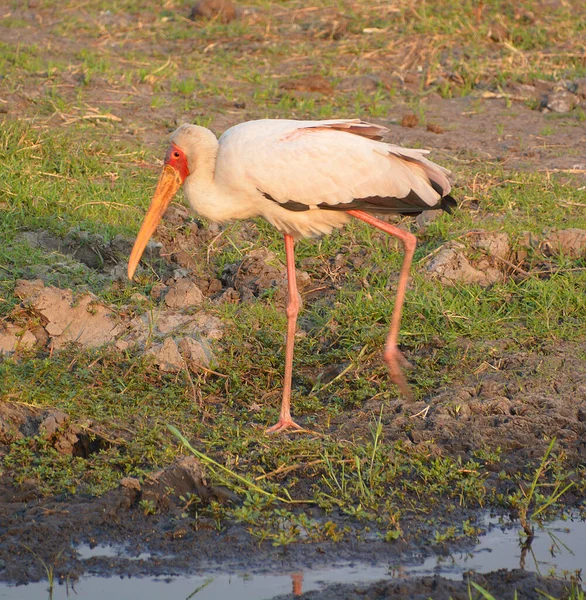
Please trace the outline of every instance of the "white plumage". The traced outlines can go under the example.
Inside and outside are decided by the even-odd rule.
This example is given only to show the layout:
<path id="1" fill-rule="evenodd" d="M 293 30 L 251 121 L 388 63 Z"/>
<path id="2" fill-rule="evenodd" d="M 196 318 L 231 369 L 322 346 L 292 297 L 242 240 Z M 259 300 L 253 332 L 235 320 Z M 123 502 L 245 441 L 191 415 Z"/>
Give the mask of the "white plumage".
<path id="1" fill-rule="evenodd" d="M 456 203 L 449 195 L 448 171 L 427 159 L 425 150 L 406 149 L 381 141 L 387 128 L 355 120 L 303 121 L 269 119 L 243 123 L 227 130 L 218 140 L 207 128 L 186 124 L 178 128 L 172 137 L 163 172 L 129 260 L 129 277 L 133 274 L 145 246 L 175 193 L 183 185 L 186 198 L 195 212 L 216 222 L 262 216 L 285 235 L 289 288 L 288 323 L 283 400 L 280 421 L 269 431 L 277 431 L 296 425 L 291 418 L 289 408 L 294 333 L 298 306 L 292 240 L 328 233 L 334 228 L 341 227 L 354 216 L 400 239 L 406 248 L 385 354 L 392 378 L 406 395 L 411 393 L 399 366 L 405 362 L 397 347 L 401 309 L 416 238 L 412 234 L 372 217 L 369 213 L 417 214 L 428 209 L 450 210 Z"/>
<path id="2" fill-rule="evenodd" d="M 406 149 L 362 136 L 362 130 L 381 137 L 388 129 L 354 120 L 313 121 L 267 120 L 244 122 L 227 130 L 217 142 L 208 130 L 191 125 L 183 125 L 173 134 L 172 141 L 191 155 L 190 148 L 197 155 L 206 157 L 206 171 L 210 173 L 207 158 L 214 159 L 213 181 L 198 176 L 197 170 L 185 182 L 186 198 L 196 212 L 217 222 L 262 215 L 282 232 L 298 238 L 327 233 L 349 221 L 349 217 L 342 212 L 327 210 L 318 215 L 284 209 L 279 206 L 292 201 L 315 209 L 319 204 L 331 206 L 346 205 L 357 199 L 377 196 L 382 197 L 403 198 L 413 191 L 428 208 L 433 208 L 451 189 L 445 170 L 425 158 L 426 151 Z M 441 188 L 441 195 L 429 183 L 433 180 Z"/>

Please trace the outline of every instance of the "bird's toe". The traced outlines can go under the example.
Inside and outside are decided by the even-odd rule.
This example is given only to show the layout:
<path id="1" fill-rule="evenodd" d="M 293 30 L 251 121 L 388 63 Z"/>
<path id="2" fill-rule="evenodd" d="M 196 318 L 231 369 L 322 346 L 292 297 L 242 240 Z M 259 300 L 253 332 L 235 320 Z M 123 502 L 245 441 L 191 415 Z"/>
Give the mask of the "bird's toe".
<path id="1" fill-rule="evenodd" d="M 282 432 L 288 429 L 302 430 L 303 428 L 296 423 L 291 419 L 280 418 L 278 422 L 273 426 L 269 428 L 264 432 L 267 434 L 274 434 Z"/>

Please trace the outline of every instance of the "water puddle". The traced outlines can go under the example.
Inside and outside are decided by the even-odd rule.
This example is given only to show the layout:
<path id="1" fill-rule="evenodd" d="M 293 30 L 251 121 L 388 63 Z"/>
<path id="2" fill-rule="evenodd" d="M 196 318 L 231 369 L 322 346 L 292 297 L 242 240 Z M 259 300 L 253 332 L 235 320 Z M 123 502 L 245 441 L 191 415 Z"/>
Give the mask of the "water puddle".
<path id="1" fill-rule="evenodd" d="M 63 600 L 77 597 L 86 600 L 96 600 L 139 597 L 145 600 L 167 597 L 177 599 L 217 600 L 237 597 L 241 600 L 267 600 L 282 594 L 304 592 L 322 588 L 331 583 L 366 583 L 388 578 L 405 578 L 423 575 L 438 574 L 450 579 L 461 579 L 463 573 L 471 571 L 485 573 L 501 569 L 523 568 L 544 575 L 563 574 L 581 569 L 586 570 L 586 521 L 562 520 L 550 523 L 538 530 L 530 548 L 524 550 L 520 545 L 519 528 L 501 525 L 496 519 L 486 519 L 487 532 L 472 551 L 455 553 L 442 557 L 434 556 L 417 565 L 382 565 L 341 564 L 326 568 L 294 573 L 270 573 L 260 574 L 204 572 L 188 576 L 149 578 L 123 578 L 83 577 L 72 586 L 56 585 L 52 596 L 52 600 Z M 36 600 L 47 597 L 47 581 L 23 586 L 0 585 L 0 599 L 19 600 Z M 98 557 L 148 560 L 155 558 L 147 553 L 130 557 L 124 547 L 90 546 L 84 545 L 76 548 L 82 561 Z"/>
<path id="2" fill-rule="evenodd" d="M 148 552 L 143 552 L 137 555 L 131 554 L 130 549 L 126 546 L 122 545 L 118 546 L 111 546 L 99 545 L 91 546 L 87 544 L 83 544 L 75 547 L 76 552 L 81 560 L 87 560 L 93 558 L 102 558 L 123 559 L 133 561 L 147 561 L 156 558 L 160 560 L 166 557 L 159 555 L 155 556 Z"/>

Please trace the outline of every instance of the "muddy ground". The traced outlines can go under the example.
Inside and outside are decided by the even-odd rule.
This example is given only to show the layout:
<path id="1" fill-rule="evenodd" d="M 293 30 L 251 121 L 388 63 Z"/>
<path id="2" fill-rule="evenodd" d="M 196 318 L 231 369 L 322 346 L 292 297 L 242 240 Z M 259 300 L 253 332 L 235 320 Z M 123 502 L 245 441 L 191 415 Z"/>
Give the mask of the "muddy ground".
<path id="1" fill-rule="evenodd" d="M 219 533 L 212 522 L 199 521 L 197 528 L 183 518 L 179 496 L 191 493 L 221 502 L 235 501 L 228 491 L 208 486 L 197 462 L 186 460 L 142 483 L 130 478 L 102 497 L 45 496 L 33 480 L 16 485 L 11 472 L 0 474 L 0 581 L 22 584 L 46 578 L 45 564 L 54 564 L 57 577 L 75 579 L 85 575 L 175 575 L 203 568 L 252 572 L 266 570 L 296 571 L 342 561 L 418 563 L 434 551 L 417 523 L 404 525 L 404 538 L 393 545 L 381 541 L 299 544 L 279 549 L 252 539 L 243 526 L 233 525 Z M 469 456 L 474 449 L 499 447 L 506 455 L 506 470 L 512 475 L 543 456 L 550 438 L 556 437 L 570 469 L 586 466 L 586 340 L 515 349 L 509 339 L 486 344 L 486 360 L 455 387 L 444 387 L 420 403 L 391 402 L 383 417 L 385 436 L 426 450 L 430 456 Z M 569 113 L 578 104 L 586 106 L 585 82 L 576 82 L 569 101 L 553 82 L 537 81 L 534 85 L 512 86 L 500 91 L 480 89 L 465 98 L 444 98 L 432 93 L 424 98 L 428 127 L 420 126 L 407 101 L 397 96 L 396 114 L 385 120 L 394 143 L 437 147 L 433 159 L 466 163 L 470 156 L 480 157 L 496 169 L 547 172 L 586 186 L 586 131 Z M 204 228 L 179 207 L 172 207 L 149 258 L 163 283 L 151 292 L 164 308 L 154 329 L 156 364 L 162 369 L 179 373 L 185 360 L 192 370 L 214 367 L 213 341 L 222 337 L 222 324 L 209 315 L 193 316 L 189 309 L 202 298 L 218 302 L 251 302 L 272 288 L 276 304 L 284 303 L 284 273 L 266 252 L 251 253 L 219 274 L 202 266 L 185 248 L 213 243 L 220 230 Z M 122 314 L 89 295 L 52 288 L 41 268 L 16 287 L 22 305 L 5 320 L 0 331 L 0 350 L 8 354 L 24 350 L 50 354 L 72 341 L 86 346 L 106 343 L 121 349 L 143 342 L 152 325 Z M 471 232 L 466 244 L 447 245 L 421 267 L 444 282 L 472 282 L 489 285 L 506 277 L 525 278 L 535 268 L 547 274 L 556 255 L 582 257 L 586 251 L 584 228 L 561 232 L 546 231 L 535 239 L 497 239 L 490 234 Z M 86 423 L 75 423 L 59 409 L 30 407 L 0 396 L 0 457 L 13 441 L 41 435 L 65 455 L 87 457 L 112 442 Z M 46 231 L 25 232 L 29 245 L 62 253 L 68 260 L 83 264 L 115 287 L 124 276 L 125 258 L 133 240 L 117 239 L 106 244 L 98 237 L 56 238 Z M 309 599 L 400 598 L 468 598 L 466 584 L 437 577 L 384 582 L 369 586 L 339 586 L 302 596 Z M 141 106 L 142 86 L 138 87 L 134 105 L 116 105 L 116 114 L 130 125 L 120 134 L 150 144 L 169 129 L 168 123 L 183 118 L 169 107 L 154 113 Z M 568 584 L 515 569 L 476 577 L 498 598 L 516 587 L 520 598 L 535 598 L 535 587 L 561 598 Z M 299 283 L 305 301 L 333 294 L 344 271 L 365 257 L 353 252 L 325 266 L 321 277 L 314 263 L 299 267 Z M 366 415 L 378 407 L 376 400 L 345 412 L 328 423 L 328 433 L 341 439 L 369 430 Z M 154 554 L 150 560 L 95 558 L 83 561 L 74 548 L 81 544 L 126 544 L 131 558 L 146 550 Z M 5 91 L 9 118 L 31 113 L 29 103 L 49 84 L 43 81 L 34 89 Z M 222 129 L 255 115 L 243 110 L 214 116 L 213 127 Z M 108 100 L 108 87 L 97 78 L 89 87 L 89 101 Z M 81 318 L 76 331 L 68 325 L 85 305 L 92 305 L 92 328 Z M 458 194 L 458 172 L 454 173 L 455 194 L 462 209 L 475 210 L 474 200 Z M 434 354 L 438 341 L 407 358 L 414 363 Z M 478 190 L 499 184 L 484 174 L 478 180 Z M 157 514 L 145 514 L 141 501 L 149 500 L 158 507 Z M 509 490 L 495 471 L 492 484 L 504 494 Z M 369 88 L 373 81 L 357 79 L 342 85 Z M 560 198 L 560 209 L 574 210 L 570 198 Z M 300 93 L 322 93 L 307 81 Z M 471 539 L 442 550 L 473 547 Z M 444 515 L 444 524 L 463 520 L 460 515 Z M 567 504 L 580 507 L 582 498 L 569 495 Z M 555 128 L 545 117 L 557 110 Z M 425 233 L 426 218 L 416 225 L 421 236 Z M 14 42 L 16 33 L 6 30 L 6 42 Z M 341 512 L 327 518 L 346 523 Z M 196 345 L 183 341 L 197 332 Z M 242 241 L 256 232 L 242 229 Z M 344 368 L 334 364 L 332 378 Z M 68 314 L 66 328 L 58 319 Z M 132 128 L 141 121 L 150 127 Z"/>
<path id="2" fill-rule="evenodd" d="M 15 484 L 8 473 L 0 477 L 0 518 L 3 542 L 0 546 L 0 580 L 22 584 L 46 577 L 45 564 L 53 564 L 58 578 L 74 580 L 85 575 L 173 575 L 204 569 L 240 572 L 296 572 L 344 561 L 378 564 L 416 564 L 440 549 L 429 545 L 430 532 L 415 520 L 403 524 L 403 539 L 392 545 L 379 540 L 294 544 L 280 550 L 252 539 L 244 526 L 232 525 L 219 533 L 212 519 L 185 520 L 182 498 L 191 492 L 208 501 L 239 502 L 237 495 L 207 485 L 200 464 L 192 457 L 141 483 L 131 478 L 122 479 L 120 487 L 99 498 L 76 496 L 47 497 L 33 480 Z M 399 439 L 434 456 L 460 456 L 465 459 L 478 448 L 501 448 L 508 475 L 522 471 L 528 463 L 537 463 L 554 435 L 571 468 L 582 467 L 586 453 L 586 371 L 582 358 L 584 343 L 569 342 L 511 351 L 513 344 L 505 339 L 486 345 L 486 360 L 456 388 L 446 387 L 424 401 L 411 404 L 400 398 L 390 402 L 381 419 L 387 439 Z M 209 346 L 222 336 L 222 323 L 215 317 L 189 314 L 199 297 L 214 298 L 216 302 L 252 302 L 266 289 L 277 288 L 276 302 L 283 303 L 283 274 L 270 254 L 255 251 L 217 277 L 183 277 L 181 254 L 182 235 L 170 241 L 163 230 L 160 241 L 175 259 L 160 268 L 169 275 L 157 290 L 162 307 L 154 326 L 156 363 L 162 370 L 180 372 L 183 368 L 182 360 L 191 361 L 191 370 L 210 365 Z M 37 279 L 18 281 L 15 292 L 22 300 L 11 325 L 17 332 L 23 325 L 22 308 L 37 324 L 26 338 L 4 331 L 4 341 L 20 352 L 27 341 L 36 352 L 58 351 L 72 341 L 88 347 L 105 343 L 122 348 L 145 342 L 147 324 L 122 315 L 87 294 L 75 297 Z M 62 454 L 87 458 L 112 443 L 89 423 L 75 423 L 63 411 L 23 406 L 17 402 L 0 402 L 0 444 L 41 436 Z M 452 249 L 458 257 L 451 270 L 430 268 L 429 276 L 467 280 L 472 270 L 490 278 L 519 276 L 508 264 L 524 265 L 518 244 L 513 256 L 506 239 L 475 233 L 469 262 L 464 247 Z M 309 598 L 467 598 L 468 581 L 454 582 L 438 577 L 426 577 L 366 586 L 337 586 L 303 596 Z M 546 579 L 520 569 L 473 577 L 494 594 L 508 594 L 513 585 L 521 598 L 533 598 L 537 588 L 562 598 L 569 582 Z M 379 408 L 375 398 L 354 411 L 347 411 L 330 421 L 327 432 L 342 439 L 368 433 L 370 422 L 366 415 Z M 83 559 L 75 549 L 80 545 L 112 544 L 128 548 L 128 559 L 107 557 Z M 541 254 L 541 268 L 545 268 L 555 251 L 551 237 L 532 242 Z M 457 514 L 431 512 L 447 527 L 460 522 L 467 513 L 473 523 L 476 512 L 459 510 Z M 563 236 L 567 251 L 582 252 L 583 232 L 573 230 Z M 515 492 L 516 484 L 504 481 L 495 470 L 487 483 L 504 494 Z M 93 266 L 91 257 L 82 262 L 114 280 L 116 260 Z M 300 276 L 301 288 L 320 287 L 320 294 L 332 293 L 325 281 L 315 282 L 305 273 Z M 473 548 L 473 539 L 444 545 L 441 552 Z M 184 347 L 185 334 L 197 332 L 198 347 Z M 435 351 L 432 346 L 408 357 L 415 363 Z M 342 512 L 326 515 L 342 528 L 348 521 Z M 76 245 L 66 243 L 60 251 L 76 260 Z M 54 244 L 46 235 L 37 235 L 31 243 Z M 143 502 L 152 502 L 158 514 L 145 514 Z M 479 258 L 474 252 L 480 245 L 494 250 Z M 568 495 L 568 505 L 580 506 L 580 497 Z M 152 559 L 135 560 L 141 552 L 151 552 Z M 504 267 L 493 257 L 507 255 Z M 88 319 L 86 305 L 93 302 L 93 308 Z M 318 510 L 313 516 L 318 519 L 325 517 Z"/>

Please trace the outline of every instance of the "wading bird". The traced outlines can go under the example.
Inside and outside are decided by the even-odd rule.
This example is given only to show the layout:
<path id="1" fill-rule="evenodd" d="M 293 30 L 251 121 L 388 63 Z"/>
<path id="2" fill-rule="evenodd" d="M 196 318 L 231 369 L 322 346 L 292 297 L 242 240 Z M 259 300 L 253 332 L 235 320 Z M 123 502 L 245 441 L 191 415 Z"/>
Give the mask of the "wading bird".
<path id="1" fill-rule="evenodd" d="M 128 275 L 131 280 L 146 246 L 172 199 L 182 185 L 191 208 L 201 216 L 220 223 L 232 220 L 262 216 L 284 234 L 288 283 L 287 328 L 283 393 L 279 420 L 267 433 L 300 427 L 291 419 L 290 406 L 294 339 L 300 302 L 296 284 L 294 253 L 294 240 L 328 233 L 355 217 L 399 239 L 404 247 L 404 256 L 384 355 L 392 380 L 408 398 L 412 394 L 400 367 L 409 365 L 397 346 L 401 315 L 416 239 L 413 234 L 374 217 L 371 213 L 415 215 L 430 209 L 442 209 L 448 212 L 457 204 L 449 194 L 448 171 L 425 158 L 427 151 L 404 148 L 381 142 L 387 128 L 356 120 L 303 121 L 267 119 L 242 123 L 227 130 L 219 139 L 208 129 L 188 124 L 181 125 L 172 136 L 158 184 L 129 258 Z"/>

